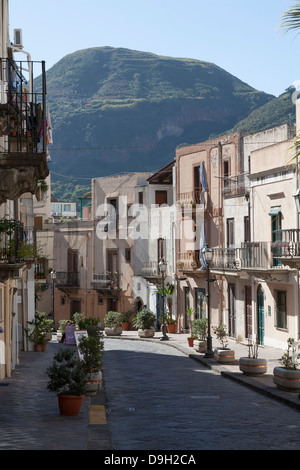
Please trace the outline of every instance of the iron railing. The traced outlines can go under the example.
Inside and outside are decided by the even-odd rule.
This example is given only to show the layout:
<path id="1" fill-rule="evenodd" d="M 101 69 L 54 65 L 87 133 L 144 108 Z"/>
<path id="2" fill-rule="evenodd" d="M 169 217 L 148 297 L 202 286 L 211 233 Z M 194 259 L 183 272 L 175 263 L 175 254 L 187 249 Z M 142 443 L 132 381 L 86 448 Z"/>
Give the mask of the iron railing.
<path id="1" fill-rule="evenodd" d="M 98 290 L 118 290 L 120 287 L 120 274 L 116 272 L 112 273 L 99 274 L 95 274 L 94 273 L 92 282 L 91 282 L 93 289 Z"/>
<path id="2" fill-rule="evenodd" d="M 47 145 L 46 95 L 46 85 L 45 62 L 22 61 L 18 62 L 7 58 L 0 58 L 0 98 L 1 120 L 0 131 L 1 135 L 7 136 L 7 143 L 1 151 L 11 153 L 45 153 Z M 38 65 L 41 75 L 37 81 L 40 91 L 35 91 L 33 76 Z"/>
<path id="3" fill-rule="evenodd" d="M 59 289 L 61 287 L 68 288 L 76 288 L 80 286 L 79 273 L 80 272 L 56 272 L 56 285 Z"/>

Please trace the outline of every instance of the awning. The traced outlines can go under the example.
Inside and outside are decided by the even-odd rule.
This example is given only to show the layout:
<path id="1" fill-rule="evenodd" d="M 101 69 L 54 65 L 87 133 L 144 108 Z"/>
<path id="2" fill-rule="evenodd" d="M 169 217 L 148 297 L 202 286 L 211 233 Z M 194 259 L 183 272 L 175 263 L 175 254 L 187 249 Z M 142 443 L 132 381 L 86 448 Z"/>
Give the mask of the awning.
<path id="1" fill-rule="evenodd" d="M 271 208 L 270 212 L 267 214 L 271 216 L 276 216 L 280 214 L 281 214 L 281 207 L 279 206 L 280 207 L 275 207 Z"/>

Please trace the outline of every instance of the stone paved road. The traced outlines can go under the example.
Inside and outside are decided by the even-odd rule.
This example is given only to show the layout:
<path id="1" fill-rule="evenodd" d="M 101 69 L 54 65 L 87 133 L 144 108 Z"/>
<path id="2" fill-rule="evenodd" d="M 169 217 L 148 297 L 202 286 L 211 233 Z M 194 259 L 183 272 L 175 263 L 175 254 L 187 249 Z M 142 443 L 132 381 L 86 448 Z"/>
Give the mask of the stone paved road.
<path id="1" fill-rule="evenodd" d="M 229 380 L 209 370 L 175 349 L 159 343 L 105 339 L 105 351 L 103 361 L 103 366 L 108 412 L 108 423 L 110 428 L 112 443 L 112 449 L 117 450 L 232 450 L 300 450 L 300 416 L 298 411 Z"/>

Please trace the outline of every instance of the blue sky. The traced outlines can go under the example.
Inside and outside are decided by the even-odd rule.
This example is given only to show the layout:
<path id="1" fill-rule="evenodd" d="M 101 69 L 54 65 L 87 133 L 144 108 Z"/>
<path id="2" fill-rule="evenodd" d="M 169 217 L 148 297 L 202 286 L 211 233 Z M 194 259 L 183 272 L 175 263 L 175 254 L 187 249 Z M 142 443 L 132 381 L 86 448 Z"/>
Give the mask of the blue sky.
<path id="1" fill-rule="evenodd" d="M 282 13 L 298 2 L 287 0 L 213 0 L 135 0 L 86 0 L 82 2 L 71 0 L 10 0 L 10 33 L 13 41 L 13 28 L 22 28 L 24 49 L 31 54 L 33 60 L 45 60 L 47 69 L 51 67 L 66 55 L 81 49 L 104 46 L 121 47 L 158 54 L 163 56 L 192 58 L 214 63 L 255 88 L 277 96 L 295 82 L 300 82 L 299 54 L 300 46 L 300 37 L 293 33 L 283 34 L 279 27 Z"/>

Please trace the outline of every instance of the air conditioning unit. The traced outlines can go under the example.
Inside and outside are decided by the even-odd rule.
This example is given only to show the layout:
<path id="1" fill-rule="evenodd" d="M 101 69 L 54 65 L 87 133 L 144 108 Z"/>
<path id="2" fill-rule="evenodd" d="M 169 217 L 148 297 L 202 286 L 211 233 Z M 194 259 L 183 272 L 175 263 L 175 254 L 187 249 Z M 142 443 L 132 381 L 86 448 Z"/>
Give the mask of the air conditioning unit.
<path id="1" fill-rule="evenodd" d="M 22 29 L 14 29 L 14 46 L 19 48 L 23 48 L 22 31 Z"/>

